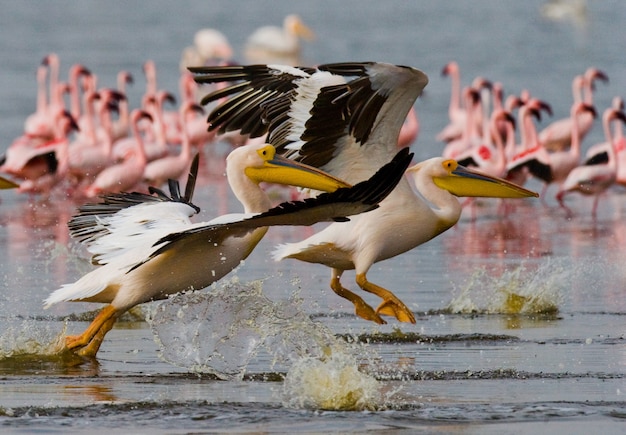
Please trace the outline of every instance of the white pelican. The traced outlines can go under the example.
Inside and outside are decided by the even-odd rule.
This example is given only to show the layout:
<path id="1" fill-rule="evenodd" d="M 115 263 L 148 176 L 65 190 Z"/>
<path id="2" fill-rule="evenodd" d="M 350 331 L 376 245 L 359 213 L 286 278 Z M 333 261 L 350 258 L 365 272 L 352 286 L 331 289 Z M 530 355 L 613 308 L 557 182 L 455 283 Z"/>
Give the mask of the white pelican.
<path id="1" fill-rule="evenodd" d="M 406 115 L 428 81 L 427 76 L 415 68 L 370 62 L 321 65 L 317 68 L 300 68 L 271 65 L 193 68 L 199 83 L 239 81 L 231 86 L 206 96 L 201 103 L 231 96 L 209 115 L 210 128 L 223 132 L 238 130 L 253 137 L 268 133 L 268 141 L 276 146 L 278 151 L 289 157 L 318 167 L 351 183 L 366 179 L 395 152 L 398 135 Z M 360 317 L 379 323 L 385 323 L 380 314 L 394 316 L 401 321 L 416 322 L 412 312 L 393 293 L 369 281 L 366 275 L 372 264 L 407 251 L 431 239 L 454 225 L 460 217 L 461 207 L 455 196 L 525 197 L 538 195 L 505 181 L 474 172 L 458 165 L 456 161 L 436 158 L 415 165 L 407 171 L 419 193 L 414 191 L 405 177 L 376 211 L 353 218 L 350 222 L 333 224 L 305 241 L 280 247 L 275 258 L 296 258 L 308 262 L 324 264 L 332 268 L 331 288 L 339 295 L 351 301 Z M 382 298 L 382 302 L 375 311 L 359 296 L 343 287 L 340 281 L 342 271 L 356 269 L 356 281 L 359 287 Z"/>
<path id="2" fill-rule="evenodd" d="M 194 160 L 184 196 L 180 195 L 177 182 L 170 181 L 171 198 L 154 188 L 150 191 L 158 196 L 136 193 L 111 194 L 103 197 L 104 203 L 84 205 L 68 225 L 72 235 L 84 243 L 93 255 L 92 262 L 101 266 L 74 282 L 54 291 L 45 301 L 46 307 L 62 301 L 75 301 L 107 303 L 82 335 L 66 337 L 66 347 L 83 356 L 95 356 L 105 335 L 112 327 L 118 317 L 133 306 L 183 291 L 205 288 L 231 271 L 249 255 L 271 225 L 307 225 L 326 220 L 345 220 L 345 216 L 371 210 L 397 185 L 412 157 L 405 148 L 393 160 L 367 182 L 358 184 L 351 188 L 337 189 L 347 184 L 318 170 L 278 156 L 271 145 L 250 145 L 235 149 L 227 159 L 227 176 L 234 192 L 244 206 L 245 214 L 226 215 L 209 222 L 192 224 L 189 218 L 200 210 L 191 201 L 199 159 Z M 258 185 L 262 181 L 295 185 L 334 193 L 321 195 L 314 200 L 283 204 L 270 210 L 270 200 Z"/>
<path id="3" fill-rule="evenodd" d="M 299 37 L 303 38 L 307 40 L 313 40 L 315 36 L 313 32 L 304 24 L 298 15 L 292 14 L 285 17 L 282 28 L 274 26 L 264 26 L 257 29 L 248 37 L 245 47 L 245 55 L 247 60 L 252 63 L 266 62 L 299 63 L 300 47 Z"/>
<path id="4" fill-rule="evenodd" d="M 221 32 L 215 29 L 209 28 L 205 28 L 197 31 L 194 36 L 194 45 L 185 48 L 181 56 L 180 65 L 181 72 L 185 72 L 189 66 L 195 66 L 211 64 L 217 64 L 223 61 L 229 61 L 233 56 L 233 50 L 226 36 Z"/>

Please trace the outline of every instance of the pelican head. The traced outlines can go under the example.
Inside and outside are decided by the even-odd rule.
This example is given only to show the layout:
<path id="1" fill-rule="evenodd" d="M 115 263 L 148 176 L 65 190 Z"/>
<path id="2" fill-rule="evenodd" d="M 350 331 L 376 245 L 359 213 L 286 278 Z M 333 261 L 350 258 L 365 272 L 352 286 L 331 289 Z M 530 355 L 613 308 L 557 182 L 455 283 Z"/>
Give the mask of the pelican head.
<path id="1" fill-rule="evenodd" d="M 231 168 L 236 171 L 243 169 L 247 177 L 256 183 L 264 182 L 295 186 L 328 192 L 332 192 L 341 187 L 350 187 L 350 185 L 316 168 L 277 155 L 274 146 L 267 144 L 262 144 L 237 148 L 227 157 L 227 171 Z"/>
<path id="2" fill-rule="evenodd" d="M 428 163 L 434 184 L 438 187 L 445 190 L 458 197 L 488 197 L 511 198 L 538 197 L 538 194 L 503 179 L 497 177 L 493 177 L 460 165 L 456 161 L 451 159 L 435 158 L 426 161 L 412 167 L 407 171 L 418 171 L 422 168 L 422 164 Z"/>
<path id="3" fill-rule="evenodd" d="M 294 14 L 292 14 L 285 17 L 284 24 L 284 28 L 291 34 L 295 36 L 300 37 L 309 41 L 314 40 L 315 36 L 314 32 L 307 26 L 303 22 L 299 16 Z"/>
<path id="4" fill-rule="evenodd" d="M 232 49 L 225 35 L 216 29 L 209 28 L 205 28 L 196 32 L 194 39 L 194 45 L 198 53 L 204 62 L 211 59 L 231 59 L 233 55 Z"/>

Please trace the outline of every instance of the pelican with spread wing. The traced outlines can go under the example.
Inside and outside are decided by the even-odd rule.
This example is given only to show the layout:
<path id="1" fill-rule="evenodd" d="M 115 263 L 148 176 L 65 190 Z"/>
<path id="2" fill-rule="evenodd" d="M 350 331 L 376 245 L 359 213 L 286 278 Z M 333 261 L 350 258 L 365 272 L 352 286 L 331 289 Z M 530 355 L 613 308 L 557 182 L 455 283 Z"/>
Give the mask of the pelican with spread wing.
<path id="1" fill-rule="evenodd" d="M 66 337 L 66 348 L 84 356 L 95 356 L 107 332 L 112 328 L 118 317 L 133 306 L 183 291 L 203 289 L 233 270 L 250 254 L 271 225 L 311 225 L 319 221 L 346 220 L 346 216 L 373 210 L 381 200 L 389 194 L 401 179 L 412 158 L 406 149 L 400 152 L 386 165 L 368 180 L 352 187 L 314 168 L 276 156 L 272 145 L 251 145 L 236 149 L 227 158 L 227 175 L 233 190 L 244 206 L 245 213 L 225 215 L 208 222 L 192 224 L 189 218 L 200 211 L 192 202 L 198 159 L 194 160 L 185 193 L 181 195 L 177 182 L 170 181 L 170 196 L 155 188 L 151 189 L 152 194 L 128 193 L 104 195 L 101 203 L 83 205 L 68 224 L 72 235 L 86 245 L 97 268 L 73 283 L 65 285 L 51 294 L 45 301 L 46 306 L 65 301 L 75 301 L 107 303 L 82 335 Z M 270 209 L 269 199 L 259 186 L 260 181 L 281 183 L 331 192 L 303 201 L 283 204 Z"/>
<path id="2" fill-rule="evenodd" d="M 267 135 L 267 140 L 284 156 L 319 168 L 351 183 L 365 180 L 394 155 L 399 133 L 407 114 L 428 82 L 427 76 L 415 68 L 374 62 L 356 63 L 322 64 L 316 68 L 275 65 L 260 65 L 190 68 L 199 83 L 234 82 L 229 85 L 204 97 L 202 105 L 225 98 L 208 116 L 209 129 L 221 132 L 238 131 L 251 137 Z M 379 323 L 386 323 L 380 315 L 392 316 L 401 321 L 415 323 L 414 315 L 408 307 L 390 291 L 367 280 L 367 272 L 374 263 L 396 256 L 426 242 L 452 227 L 460 218 L 461 208 L 456 196 L 502 197 L 529 197 L 537 194 L 503 180 L 462 167 L 452 159 L 434 158 L 417 164 L 407 170 L 407 175 L 375 211 L 352 218 L 350 222 L 334 223 L 304 241 L 281 246 L 275 253 L 276 259 L 293 258 L 308 262 L 324 264 L 332 269 L 331 288 L 339 295 L 351 301 L 359 317 Z M 382 301 L 375 310 L 358 295 L 343 287 L 340 281 L 343 270 L 356 270 L 356 282 L 360 288 L 381 297 Z"/>

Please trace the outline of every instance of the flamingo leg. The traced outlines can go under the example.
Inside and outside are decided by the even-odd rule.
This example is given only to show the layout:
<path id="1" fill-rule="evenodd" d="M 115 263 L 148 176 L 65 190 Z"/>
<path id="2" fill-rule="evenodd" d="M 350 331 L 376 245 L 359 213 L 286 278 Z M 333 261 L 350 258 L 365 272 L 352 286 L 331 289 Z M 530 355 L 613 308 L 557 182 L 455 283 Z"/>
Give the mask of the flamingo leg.
<path id="1" fill-rule="evenodd" d="M 591 215 L 594 219 L 597 217 L 597 211 L 599 200 L 599 194 L 595 194 L 597 195 L 594 195 L 594 199 L 592 208 Z"/>
<path id="2" fill-rule="evenodd" d="M 548 205 L 545 199 L 545 195 L 548 189 L 548 183 L 543 183 L 542 189 L 540 195 L 540 200 L 542 204 L 542 205 L 546 206 Z"/>
<path id="3" fill-rule="evenodd" d="M 79 355 L 93 357 L 95 356 L 106 334 L 113 326 L 118 317 L 121 313 L 111 305 L 106 305 L 100 312 L 85 331 L 81 334 L 76 336 L 66 336 L 66 349 L 73 350 Z"/>
<path id="4" fill-rule="evenodd" d="M 566 217 L 567 219 L 571 219 L 573 217 L 573 213 L 571 209 L 565 205 L 564 200 L 565 192 L 563 191 L 559 191 L 556 196 L 556 198 L 559 203 L 560 207 L 564 209 L 566 213 Z"/>
<path id="5" fill-rule="evenodd" d="M 367 280 L 365 273 L 356 274 L 356 283 L 364 290 L 379 296 L 383 301 L 376 310 L 377 314 L 387 315 L 396 317 L 399 321 L 404 322 L 416 323 L 415 317 L 409 308 L 391 292 L 382 287 L 372 283 Z"/>
<path id="6" fill-rule="evenodd" d="M 340 270 L 332 268 L 332 275 L 330 287 L 336 294 L 352 302 L 355 307 L 355 313 L 360 317 L 366 320 L 372 321 L 378 324 L 386 324 L 387 322 L 381 318 L 379 314 L 360 297 L 342 286 L 340 282 L 341 272 Z"/>

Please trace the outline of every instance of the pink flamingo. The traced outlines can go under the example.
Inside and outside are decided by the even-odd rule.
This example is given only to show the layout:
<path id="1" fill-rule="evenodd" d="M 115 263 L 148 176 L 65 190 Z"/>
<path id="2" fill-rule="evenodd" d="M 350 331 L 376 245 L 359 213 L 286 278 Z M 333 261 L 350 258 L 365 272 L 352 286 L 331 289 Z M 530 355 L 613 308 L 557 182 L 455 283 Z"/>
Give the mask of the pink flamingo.
<path id="1" fill-rule="evenodd" d="M 528 151 L 517 157 L 514 161 L 515 167 L 526 166 L 532 175 L 542 180 L 544 184 L 541 196 L 543 197 L 549 185 L 555 183 L 562 184 L 571 170 L 576 167 L 579 163 L 581 151 L 581 139 L 577 122 L 573 122 L 582 111 L 589 111 L 595 115 L 595 109 L 583 102 L 572 104 L 570 115 L 572 119 L 571 144 L 569 150 L 561 151 L 549 152 L 542 146 L 537 147 Z"/>
<path id="2" fill-rule="evenodd" d="M 466 87 L 463 91 L 464 100 L 467 108 L 465 120 L 465 127 L 460 138 L 450 141 L 445 147 L 442 153 L 443 157 L 455 159 L 460 154 L 470 149 L 475 145 L 479 143 L 481 139 L 475 119 L 480 108 L 480 92 L 470 87 Z"/>
<path id="3" fill-rule="evenodd" d="M 437 140 L 447 142 L 460 136 L 465 126 L 465 121 L 466 113 L 462 107 L 461 98 L 462 98 L 461 91 L 460 70 L 457 62 L 452 61 L 445 65 L 441 72 L 441 76 L 450 76 L 451 82 L 451 87 L 450 100 L 448 109 L 449 123 L 436 137 Z"/>
<path id="4" fill-rule="evenodd" d="M 42 62 L 37 69 L 37 99 L 35 112 L 27 117 L 24 124 L 24 131 L 27 136 L 42 137 L 52 139 L 53 133 L 48 111 L 47 83 L 48 65 Z"/>
<path id="5" fill-rule="evenodd" d="M 71 171 L 79 180 L 86 179 L 93 182 L 97 174 L 105 168 L 114 163 L 112 152 L 113 135 L 112 130 L 111 111 L 116 110 L 119 100 L 124 101 L 125 97 L 116 91 L 106 89 L 101 91 L 101 103 L 99 109 L 99 115 L 100 125 L 97 131 L 90 140 L 82 141 L 77 141 L 70 146 L 70 167 Z M 89 116 L 94 117 L 93 104 L 89 104 Z M 92 91 L 88 91 L 86 95 L 92 94 Z"/>
<path id="6" fill-rule="evenodd" d="M 118 120 L 112 124 L 112 128 L 113 140 L 117 140 L 128 136 L 130 125 L 129 106 L 127 98 L 124 98 L 118 101 Z M 131 73 L 123 70 L 117 73 L 117 91 L 122 95 L 126 95 L 126 88 L 128 84 L 132 84 L 134 81 L 133 77 Z"/>
<path id="7" fill-rule="evenodd" d="M 79 82 L 81 77 L 87 77 L 91 76 L 91 72 L 81 64 L 75 64 L 70 67 L 69 73 L 70 99 L 70 113 L 75 120 L 79 120 L 81 116 L 81 108 L 80 93 L 81 87 Z M 86 89 L 87 86 L 83 86 L 82 89 Z"/>
<path id="8" fill-rule="evenodd" d="M 482 143 L 480 145 L 472 147 L 469 152 L 457 158 L 458 163 L 464 166 L 472 166 L 489 175 L 499 177 L 504 176 L 506 165 L 505 146 L 498 131 L 499 122 L 504 121 L 508 127 L 506 131 L 506 138 L 514 138 L 514 133 L 515 121 L 510 113 L 501 108 L 492 113 L 488 129 L 484 131 Z"/>
<path id="9" fill-rule="evenodd" d="M 22 193 L 39 194 L 49 194 L 51 190 L 65 180 L 69 169 L 68 147 L 69 141 L 69 133 L 78 127 L 71 115 L 67 112 L 60 112 L 55 123 L 55 139 L 52 145 L 45 148 L 47 154 L 52 153 L 56 163 L 53 169 L 36 178 L 23 181 L 18 188 L 18 192 Z"/>
<path id="10" fill-rule="evenodd" d="M 192 102 L 188 102 L 180 106 L 180 122 L 182 126 L 181 152 L 177 155 L 166 156 L 152 161 L 147 164 L 143 175 L 144 181 L 151 186 L 160 186 L 165 183 L 169 179 L 173 179 L 177 180 L 188 171 L 191 163 L 191 144 L 187 129 L 188 120 L 190 112 L 196 111 L 203 114 L 204 110 L 197 104 Z"/>
<path id="11" fill-rule="evenodd" d="M 613 134 L 614 146 L 617 162 L 617 169 L 616 184 L 626 187 L 626 138 L 624 135 L 622 123 L 615 123 L 615 126 Z M 618 96 L 613 98 L 613 103 L 611 107 L 619 111 L 624 111 L 624 104 L 622 98 Z"/>
<path id="12" fill-rule="evenodd" d="M 612 144 L 607 141 L 593 145 L 587 149 L 585 157 L 585 165 L 602 164 L 608 162 L 609 156 L 609 148 L 613 147 L 617 155 L 623 151 L 621 144 L 623 141 L 622 125 L 619 123 L 615 123 L 613 137 L 616 143 Z M 617 96 L 612 99 L 611 109 L 624 112 L 624 103 L 621 97 Z"/>
<path id="13" fill-rule="evenodd" d="M 441 75 L 451 77 L 451 88 L 450 101 L 448 110 L 449 120 L 449 124 L 438 133 L 436 137 L 437 141 L 449 142 L 460 138 L 466 126 L 467 108 L 463 106 L 464 101 L 461 89 L 459 65 L 453 61 L 443 67 Z M 487 80 L 481 77 L 476 77 L 472 83 L 472 87 L 480 91 L 487 89 L 491 90 L 491 83 Z M 479 125 L 479 130 L 482 126 L 483 120 L 482 114 L 474 119 Z"/>
<path id="14" fill-rule="evenodd" d="M 55 133 L 54 128 L 55 117 L 63 107 L 62 94 L 58 95 L 59 83 L 59 58 L 55 53 L 51 53 L 43 59 L 37 73 L 37 79 L 38 87 L 36 111 L 25 120 L 24 129 L 26 135 L 43 137 L 48 139 L 52 139 Z M 46 90 L 46 81 L 49 74 L 49 84 Z"/>
<path id="15" fill-rule="evenodd" d="M 77 119 L 80 131 L 75 140 L 70 146 L 70 165 L 74 167 L 72 154 L 76 154 L 80 148 L 93 146 L 97 143 L 97 138 L 95 120 L 95 100 L 100 100 L 100 94 L 93 90 L 89 90 L 84 93 L 83 98 L 84 107 L 82 116 Z"/>
<path id="16" fill-rule="evenodd" d="M 576 191 L 585 195 L 594 195 L 594 200 L 591 212 L 592 217 L 596 216 L 600 195 L 606 191 L 616 181 L 618 165 L 615 148 L 616 144 L 615 139 L 611 132 L 611 123 L 614 121 L 620 121 L 626 124 L 626 115 L 622 112 L 611 107 L 605 110 L 603 117 L 603 127 L 606 140 L 608 156 L 608 162 L 604 164 L 600 164 L 582 165 L 575 168 L 570 172 L 557 193 L 556 197 L 560 205 L 571 213 L 564 203 L 564 199 L 565 195 Z"/>
<path id="17" fill-rule="evenodd" d="M 146 60 L 148 61 L 144 62 L 143 69 L 145 75 L 146 81 L 146 90 L 145 95 L 156 95 L 158 88 L 157 84 L 156 67 L 155 63 L 151 60 Z"/>
<path id="18" fill-rule="evenodd" d="M 536 128 L 531 116 L 535 117 L 537 120 L 541 120 L 541 110 L 546 110 L 550 112 L 550 107 L 545 103 L 537 99 L 529 99 L 520 109 L 518 115 L 520 134 L 520 143 L 511 145 L 505 148 L 505 153 L 507 158 L 506 179 L 520 185 L 524 185 L 527 181 L 529 174 L 528 168 L 524 165 L 519 165 L 520 161 L 524 161 L 527 155 L 531 154 L 540 148 L 538 140 Z"/>
<path id="19" fill-rule="evenodd" d="M 168 102 L 172 104 L 176 104 L 176 98 L 170 93 L 166 91 L 158 91 L 155 96 L 150 112 L 153 118 L 154 141 L 146 143 L 146 151 L 148 162 L 163 157 L 169 153 L 168 147 L 168 143 L 172 143 L 168 134 L 168 128 L 171 133 L 172 127 L 165 118 L 164 103 Z M 177 118 L 175 128 L 179 130 Z M 175 141 L 180 144 L 180 137 Z"/>
<path id="20" fill-rule="evenodd" d="M 57 142 L 58 130 L 55 129 L 54 135 L 51 138 L 47 136 L 33 136 L 25 134 L 15 139 L 8 148 L 3 156 L 0 171 L 13 175 L 21 179 L 36 179 L 45 174 L 54 170 L 56 166 L 56 160 L 52 154 L 46 151 Z M 55 91 L 61 100 L 64 93 L 68 91 L 69 87 L 66 83 L 58 83 Z M 57 107 L 55 115 L 50 125 L 55 126 L 59 117 L 64 111 L 62 107 Z M 46 110 L 51 110 L 50 107 Z"/>
<path id="21" fill-rule="evenodd" d="M 166 91 L 160 91 L 155 95 L 148 95 L 144 96 L 143 111 L 149 113 L 152 121 L 149 126 L 140 127 L 143 134 L 144 151 L 149 162 L 167 155 L 169 151 L 165 133 L 165 127 L 163 121 L 161 108 L 165 100 L 175 104 L 175 97 Z M 116 141 L 113 148 L 113 155 L 115 159 L 123 159 L 129 149 L 134 148 L 134 139 L 128 140 L 121 139 Z"/>
<path id="22" fill-rule="evenodd" d="M 539 140 L 547 150 L 552 151 L 564 150 L 571 146 L 572 129 L 574 120 L 570 117 L 552 122 L 539 133 Z M 608 82 L 608 76 L 601 71 L 595 68 L 589 68 L 583 76 L 576 76 L 572 82 L 572 91 L 574 104 L 582 101 L 591 106 L 593 105 L 593 92 L 595 80 L 599 79 L 604 82 Z M 576 120 L 581 139 L 582 141 L 593 127 L 594 117 L 588 112 L 581 112 Z"/>
<path id="23" fill-rule="evenodd" d="M 102 193 L 109 192 L 118 192 L 130 190 L 141 182 L 147 161 L 144 147 L 143 138 L 140 131 L 139 122 L 144 118 L 152 119 L 150 114 L 140 109 L 136 109 L 131 112 L 131 129 L 133 133 L 133 138 L 122 139 L 122 141 L 131 141 L 132 147 L 123 147 L 127 150 L 122 161 L 117 164 L 109 166 L 100 172 L 92 184 L 86 188 L 85 193 L 88 197 L 93 197 Z"/>
<path id="24" fill-rule="evenodd" d="M 417 116 L 417 113 L 414 107 L 412 107 L 407 115 L 406 119 L 401 128 L 398 139 L 398 147 L 401 148 L 409 146 L 417 139 L 419 133 L 420 127 L 419 120 Z"/>
<path id="25" fill-rule="evenodd" d="M 519 108 L 524 104 L 524 100 L 520 96 L 510 95 L 504 100 L 504 92 L 502 84 L 498 82 L 493 84 L 492 94 L 493 93 L 493 112 L 503 109 L 512 114 L 514 110 Z M 507 141 L 507 131 L 510 123 L 505 120 L 499 120 L 496 132 L 500 135 L 503 142 Z"/>
<path id="26" fill-rule="evenodd" d="M 206 119 L 195 117 L 191 119 L 187 119 L 186 129 L 191 145 L 199 149 L 205 144 L 214 141 L 218 132 L 214 131 L 208 131 Z M 188 103 L 195 103 L 197 100 L 197 96 L 198 84 L 195 82 L 193 74 L 188 71 L 183 71 L 181 75 L 179 84 L 181 97 L 181 105 L 184 105 Z"/>
<path id="27" fill-rule="evenodd" d="M 155 128 L 161 128 L 157 125 L 161 122 L 166 141 L 170 143 L 180 143 L 180 130 L 178 124 L 179 116 L 177 111 L 164 110 L 161 99 L 161 106 L 159 110 L 161 110 L 160 121 L 157 121 L 156 117 L 152 114 L 155 119 Z M 154 95 L 154 96 L 163 95 L 164 92 L 172 98 L 167 100 L 175 103 L 175 99 L 171 93 L 164 91 L 159 91 L 157 83 L 157 77 L 156 66 L 153 60 L 149 60 L 144 63 L 144 71 L 146 78 L 146 95 Z"/>

